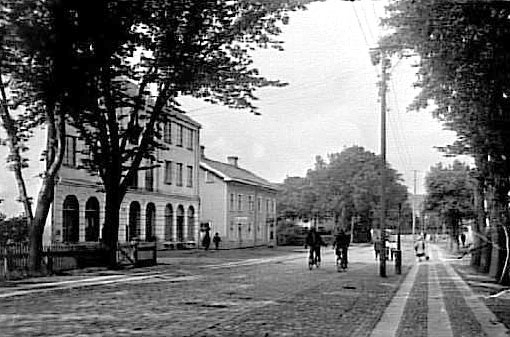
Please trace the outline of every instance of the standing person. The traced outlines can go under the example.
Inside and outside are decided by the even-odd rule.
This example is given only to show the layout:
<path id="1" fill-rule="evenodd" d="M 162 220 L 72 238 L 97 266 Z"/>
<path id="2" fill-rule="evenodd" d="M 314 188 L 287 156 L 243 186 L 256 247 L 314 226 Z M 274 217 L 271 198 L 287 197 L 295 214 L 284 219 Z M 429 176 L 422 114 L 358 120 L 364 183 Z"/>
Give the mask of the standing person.
<path id="1" fill-rule="evenodd" d="M 219 248 L 219 244 L 221 241 L 221 239 L 218 232 L 216 232 L 213 238 L 213 242 L 215 246 L 215 249 L 218 250 Z"/>
<path id="2" fill-rule="evenodd" d="M 464 248 L 465 248 L 466 237 L 465 233 L 461 233 L 460 237 L 461 239 L 463 249 Z"/>
<path id="3" fill-rule="evenodd" d="M 326 245 L 323 240 L 321 236 L 316 230 L 314 227 L 312 227 L 306 238 L 305 243 L 305 248 L 310 247 L 309 259 L 313 261 L 314 255 L 317 257 L 317 262 L 320 263 L 321 261 L 321 255 L 320 250 L 321 246 L 325 246 Z"/>
<path id="4" fill-rule="evenodd" d="M 209 230 L 207 230 L 206 229 L 204 238 L 202 240 L 202 244 L 205 250 L 208 250 L 211 242 L 211 239 L 209 234 Z"/>

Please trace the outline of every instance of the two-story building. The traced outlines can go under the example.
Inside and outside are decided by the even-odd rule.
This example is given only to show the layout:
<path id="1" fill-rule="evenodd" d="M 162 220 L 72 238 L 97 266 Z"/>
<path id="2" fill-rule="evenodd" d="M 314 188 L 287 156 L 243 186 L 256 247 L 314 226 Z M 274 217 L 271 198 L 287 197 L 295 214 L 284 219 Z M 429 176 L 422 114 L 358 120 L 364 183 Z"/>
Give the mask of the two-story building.
<path id="1" fill-rule="evenodd" d="M 199 188 L 198 184 L 200 152 L 199 147 L 199 135 L 200 125 L 177 109 L 167 109 L 168 119 L 161 127 L 166 149 L 155 150 L 156 162 L 147 164 L 155 164 L 159 167 L 139 171 L 137 177 L 125 196 L 120 209 L 119 242 L 130 241 L 134 238 L 150 241 L 194 242 L 198 239 L 199 221 Z M 55 188 L 55 196 L 50 218 L 51 222 L 45 232 L 45 241 L 62 242 L 76 242 L 97 241 L 101 238 L 102 226 L 104 222 L 104 193 L 100 192 L 101 186 L 99 178 L 90 174 L 86 169 L 79 169 L 83 156 L 87 155 L 85 143 L 68 127 L 65 157 L 59 175 L 59 180 Z"/>
<path id="2" fill-rule="evenodd" d="M 238 165 L 238 157 L 228 157 L 228 163 L 219 162 L 207 158 L 203 155 L 204 147 L 201 148 L 202 155 L 200 161 L 200 172 L 201 226 L 210 228 L 212 235 L 217 232 L 222 240 L 220 245 L 224 248 L 247 247 L 265 245 L 273 245 L 276 239 L 276 195 L 278 190 L 275 185 L 249 171 L 242 168 Z"/>

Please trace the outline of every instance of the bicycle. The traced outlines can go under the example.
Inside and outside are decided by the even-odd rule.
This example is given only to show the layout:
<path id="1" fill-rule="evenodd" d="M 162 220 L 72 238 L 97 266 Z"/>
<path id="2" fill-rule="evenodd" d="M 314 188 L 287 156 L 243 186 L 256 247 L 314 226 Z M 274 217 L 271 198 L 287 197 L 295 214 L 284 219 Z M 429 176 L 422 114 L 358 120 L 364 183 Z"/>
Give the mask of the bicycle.
<path id="1" fill-rule="evenodd" d="M 336 267 L 338 272 L 341 272 L 346 270 L 347 268 L 347 255 L 346 250 L 344 253 L 343 249 L 336 249 Z"/>

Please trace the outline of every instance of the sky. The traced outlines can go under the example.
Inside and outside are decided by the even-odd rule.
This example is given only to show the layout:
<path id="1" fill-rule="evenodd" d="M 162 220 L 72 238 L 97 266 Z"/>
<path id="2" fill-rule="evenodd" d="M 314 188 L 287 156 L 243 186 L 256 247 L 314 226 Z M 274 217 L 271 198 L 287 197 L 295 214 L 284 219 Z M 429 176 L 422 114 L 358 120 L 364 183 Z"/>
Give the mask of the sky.
<path id="1" fill-rule="evenodd" d="M 307 11 L 291 12 L 289 24 L 282 27 L 283 32 L 279 38 L 284 41 L 284 51 L 260 50 L 253 52 L 254 66 L 267 78 L 288 83 L 284 88 L 262 88 L 258 92 L 259 117 L 246 111 L 229 109 L 218 105 L 210 105 L 191 98 L 180 98 L 181 108 L 202 125 L 200 136 L 208 158 L 225 162 L 228 155 L 239 156 L 239 165 L 272 182 L 279 183 L 289 176 L 305 176 L 307 170 L 313 168 L 317 154 L 323 157 L 353 145 L 363 146 L 367 150 L 380 154 L 380 118 L 381 112 L 377 85 L 380 68 L 372 65 L 369 56 L 369 48 L 376 46 L 377 38 L 385 32 L 378 25 L 379 17 L 384 15 L 384 0 L 345 1 L 329 0 L 309 4 Z M 425 193 L 424 178 L 429 168 L 439 162 L 450 163 L 452 159 L 443 157 L 434 147 L 450 144 L 456 138 L 452 132 L 444 130 L 440 123 L 433 119 L 429 111 L 407 112 L 407 107 L 418 92 L 413 87 L 416 69 L 411 66 L 415 61 L 407 59 L 399 61 L 395 58 L 391 71 L 391 79 L 388 83 L 387 143 L 386 160 L 401 174 L 410 192 Z M 3 164 L 0 168 L 0 199 L 5 199 L 0 205 L 0 212 L 10 215 L 20 214 L 22 205 L 15 201 L 17 193 L 13 175 Z M 35 199 L 39 184 L 40 163 L 38 159 L 45 137 L 41 132 L 30 143 L 31 167 L 25 171 L 30 195 Z M 7 149 L 0 146 L 0 159 L 7 157 Z"/>

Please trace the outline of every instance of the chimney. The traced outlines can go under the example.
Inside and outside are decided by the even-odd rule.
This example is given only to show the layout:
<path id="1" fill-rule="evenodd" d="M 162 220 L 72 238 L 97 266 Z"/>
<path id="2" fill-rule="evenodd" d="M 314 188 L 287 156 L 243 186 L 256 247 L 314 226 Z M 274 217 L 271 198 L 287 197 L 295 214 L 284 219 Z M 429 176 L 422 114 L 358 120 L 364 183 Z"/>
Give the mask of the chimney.
<path id="1" fill-rule="evenodd" d="M 238 167 L 238 157 L 236 156 L 228 156 L 227 159 L 228 160 L 228 164 L 232 165 L 236 167 Z"/>
<path id="2" fill-rule="evenodd" d="M 200 148 L 200 158 L 204 158 L 205 156 L 205 146 L 201 145 Z"/>

